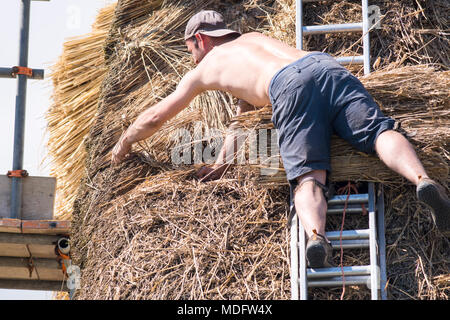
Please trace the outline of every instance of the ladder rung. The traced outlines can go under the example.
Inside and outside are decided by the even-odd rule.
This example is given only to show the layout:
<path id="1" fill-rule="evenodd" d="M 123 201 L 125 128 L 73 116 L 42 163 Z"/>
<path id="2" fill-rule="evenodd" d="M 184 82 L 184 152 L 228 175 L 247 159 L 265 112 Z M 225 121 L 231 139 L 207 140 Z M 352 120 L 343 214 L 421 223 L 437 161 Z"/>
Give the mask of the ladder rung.
<path id="1" fill-rule="evenodd" d="M 339 57 L 335 59 L 342 65 L 360 64 L 364 64 L 364 56 L 360 55 L 361 56 L 353 56 Z"/>
<path id="2" fill-rule="evenodd" d="M 333 249 L 340 249 L 341 247 L 345 249 L 368 248 L 370 243 L 369 240 L 369 229 L 363 229 L 359 230 L 347 230 L 343 231 L 342 235 L 342 245 L 340 240 L 340 232 L 338 231 L 326 232 L 326 236 L 331 242 Z M 298 243 L 299 247 L 302 244 Z"/>
<path id="3" fill-rule="evenodd" d="M 368 239 L 356 239 L 354 240 L 342 240 L 342 243 L 338 240 L 331 241 L 332 248 L 336 250 L 341 248 L 341 245 L 343 249 L 352 249 L 363 248 L 367 248 L 371 245 Z"/>
<path id="4" fill-rule="evenodd" d="M 342 240 L 342 244 L 340 240 L 331 240 L 331 244 L 332 248 L 336 250 L 341 248 L 346 249 L 367 248 L 370 246 L 370 241 L 367 239 L 353 239 L 349 240 Z M 298 246 L 301 246 L 301 243 L 297 242 Z"/>
<path id="5" fill-rule="evenodd" d="M 363 209 L 361 205 L 357 206 L 348 206 L 346 209 L 346 213 L 363 213 Z M 327 214 L 336 214 L 343 213 L 343 207 L 330 207 L 332 208 L 327 208 Z"/>
<path id="6" fill-rule="evenodd" d="M 370 230 L 368 229 L 361 229 L 359 230 L 344 230 L 342 233 L 342 239 L 344 240 L 365 239 L 369 239 Z M 330 241 L 335 240 L 339 240 L 340 238 L 340 231 L 329 231 L 331 232 L 326 232 L 326 236 Z"/>
<path id="7" fill-rule="evenodd" d="M 313 279 L 329 277 L 336 277 L 342 275 L 342 269 L 339 267 L 333 267 L 331 268 L 319 268 L 315 269 L 309 268 L 307 270 L 307 279 Z M 370 275 L 370 266 L 349 266 L 343 267 L 344 277 L 353 276 Z"/>
<path id="8" fill-rule="evenodd" d="M 349 204 L 358 203 L 368 203 L 369 199 L 369 195 L 367 194 L 354 194 L 349 196 L 348 202 Z M 328 205 L 336 205 L 343 204 L 345 203 L 347 199 L 347 195 L 336 195 L 329 199 L 328 201 Z"/>
<path id="9" fill-rule="evenodd" d="M 308 281 L 308 287 L 335 287 L 342 286 L 343 282 L 341 276 L 337 277 L 333 277 L 325 279 L 320 279 Z M 345 285 L 368 285 L 370 281 L 371 276 L 346 276 L 345 279 Z"/>
<path id="10" fill-rule="evenodd" d="M 362 32 L 363 30 L 363 24 L 360 22 L 358 23 L 337 24 L 306 26 L 302 27 L 303 35 L 324 34 L 329 33 L 352 32 Z"/>
<path id="11" fill-rule="evenodd" d="M 370 229 L 362 229 L 360 230 L 346 230 L 342 232 L 342 245 L 340 239 L 340 232 L 336 231 L 326 232 L 326 236 L 331 242 L 333 249 L 341 249 L 341 245 L 343 249 L 368 248 L 370 243 L 369 240 L 369 236 Z M 297 245 L 301 245 L 300 243 Z"/>

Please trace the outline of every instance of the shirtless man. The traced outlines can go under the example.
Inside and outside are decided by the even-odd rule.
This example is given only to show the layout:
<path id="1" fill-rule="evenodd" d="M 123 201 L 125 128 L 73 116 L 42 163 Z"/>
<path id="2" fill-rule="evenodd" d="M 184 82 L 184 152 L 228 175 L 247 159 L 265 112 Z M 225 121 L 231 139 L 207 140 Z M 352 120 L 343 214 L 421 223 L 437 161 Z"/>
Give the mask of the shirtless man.
<path id="1" fill-rule="evenodd" d="M 393 130 L 394 121 L 383 114 L 359 81 L 327 54 L 318 52 L 307 52 L 295 49 L 279 41 L 255 32 L 240 35 L 235 31 L 227 29 L 221 15 L 214 11 L 201 11 L 192 17 L 186 26 L 185 37 L 186 45 L 198 66 L 183 77 L 176 90 L 160 102 L 144 111 L 120 138 L 112 152 L 112 163 L 116 164 L 123 160 L 130 151 L 132 144 L 151 136 L 167 121 L 186 108 L 194 97 L 207 90 L 220 90 L 225 91 L 240 99 L 237 109 L 238 114 L 256 107 L 272 105 L 273 114 L 272 119 L 278 132 L 280 153 L 290 186 L 295 189 L 294 196 L 295 208 L 308 237 L 306 253 L 309 265 L 314 268 L 330 266 L 331 246 L 325 236 L 325 227 L 327 204 L 323 191 L 327 173 L 330 169 L 330 138 L 333 130 L 359 150 L 369 153 L 376 153 L 387 166 L 416 185 L 418 198 L 432 208 L 432 217 L 439 230 L 450 237 L 450 201 L 443 188 L 428 177 L 412 146 L 403 135 Z M 199 171 L 200 178 L 212 174 L 216 179 L 225 169 L 221 158 L 211 168 L 205 167 Z M 223 150 L 229 142 L 226 138 Z"/>

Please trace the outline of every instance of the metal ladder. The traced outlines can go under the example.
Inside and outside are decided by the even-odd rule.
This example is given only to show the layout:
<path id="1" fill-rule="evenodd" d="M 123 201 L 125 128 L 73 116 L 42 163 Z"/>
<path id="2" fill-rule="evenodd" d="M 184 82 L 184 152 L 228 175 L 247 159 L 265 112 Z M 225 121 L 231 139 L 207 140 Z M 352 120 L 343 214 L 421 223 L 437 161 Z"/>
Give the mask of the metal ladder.
<path id="1" fill-rule="evenodd" d="M 303 26 L 303 3 L 323 1 L 324 0 L 296 0 L 296 37 L 297 48 L 303 49 L 303 36 L 306 35 L 349 32 L 362 32 L 363 36 L 363 56 L 338 57 L 336 60 L 343 65 L 356 64 L 364 64 L 364 74 L 366 75 L 370 73 L 370 48 L 369 27 L 370 24 L 369 19 L 369 11 L 368 0 L 362 0 L 362 13 L 363 21 L 359 23 L 335 24 L 325 25 Z"/>
<path id="2" fill-rule="evenodd" d="M 291 300 L 307 300 L 307 293 L 308 287 L 337 287 L 342 286 L 345 280 L 345 285 L 367 285 L 371 292 L 371 300 L 379 300 L 381 294 L 382 301 L 387 299 L 385 288 L 386 282 L 384 208 L 384 198 L 382 184 L 378 185 L 378 194 L 375 193 L 375 183 L 368 182 L 368 194 L 349 195 L 346 213 L 363 213 L 362 204 L 368 208 L 369 229 L 353 230 L 346 230 L 342 232 L 342 249 L 369 248 L 370 252 L 370 265 L 356 266 L 350 266 L 327 268 L 307 268 L 305 250 L 306 244 L 305 231 L 296 214 L 294 204 L 292 187 L 290 195 L 291 237 Z M 328 206 L 327 215 L 342 213 L 348 195 L 338 195 L 328 200 Z M 327 237 L 331 242 L 333 249 L 340 249 L 340 231 L 325 232 Z M 341 273 L 344 272 L 344 280 Z"/>
<path id="3" fill-rule="evenodd" d="M 291 300 L 306 300 L 308 287 L 342 286 L 345 279 L 345 285 L 357 285 L 366 284 L 371 290 L 371 296 L 373 300 L 379 300 L 379 291 L 383 300 L 387 299 L 385 289 L 386 279 L 384 217 L 384 202 L 382 185 L 379 185 L 377 198 L 375 194 L 375 187 L 373 183 L 368 183 L 368 194 L 351 195 L 348 200 L 348 207 L 346 212 L 362 212 L 361 203 L 369 206 L 369 229 L 361 230 L 347 230 L 342 232 L 342 245 L 344 249 L 351 248 L 370 248 L 370 265 L 364 266 L 350 266 L 339 268 L 307 269 L 305 253 L 306 246 L 305 231 L 296 214 L 293 201 L 294 197 L 292 187 L 290 192 L 291 242 Z M 303 36 L 306 35 L 347 32 L 362 32 L 363 44 L 363 56 L 340 57 L 336 60 L 343 65 L 356 64 L 364 64 L 364 75 L 370 74 L 370 42 L 369 33 L 370 25 L 368 0 L 362 0 L 362 13 L 363 21 L 358 23 L 337 24 L 310 26 L 303 26 L 303 3 L 323 1 L 324 0 L 296 0 L 296 40 L 297 48 L 303 49 Z M 336 196 L 329 200 L 327 214 L 342 213 L 347 196 Z M 340 248 L 340 231 L 326 233 L 327 238 L 332 242 L 333 249 Z M 344 272 L 344 280 L 341 273 Z"/>

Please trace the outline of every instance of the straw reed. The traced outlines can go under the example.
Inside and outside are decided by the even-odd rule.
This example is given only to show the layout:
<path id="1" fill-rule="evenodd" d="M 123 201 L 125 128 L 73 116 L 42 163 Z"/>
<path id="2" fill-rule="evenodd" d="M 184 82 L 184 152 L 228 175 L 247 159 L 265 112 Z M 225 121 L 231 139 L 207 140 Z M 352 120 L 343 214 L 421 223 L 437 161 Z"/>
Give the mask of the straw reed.
<path id="1" fill-rule="evenodd" d="M 97 114 L 97 106 L 106 69 L 103 52 L 103 48 L 114 13 L 115 4 L 100 10 L 96 20 L 92 26 L 92 32 L 86 35 L 72 38 L 65 42 L 62 55 L 53 67 L 51 76 L 54 89 L 52 97 L 53 102 L 45 116 L 47 123 L 47 130 L 49 135 L 48 152 L 52 164 L 50 175 L 57 177 L 57 193 L 55 203 L 55 216 L 59 219 L 67 219 L 71 217 L 72 208 L 80 182 L 84 174 L 84 161 L 86 157 L 86 151 L 84 145 L 84 141 Z"/>

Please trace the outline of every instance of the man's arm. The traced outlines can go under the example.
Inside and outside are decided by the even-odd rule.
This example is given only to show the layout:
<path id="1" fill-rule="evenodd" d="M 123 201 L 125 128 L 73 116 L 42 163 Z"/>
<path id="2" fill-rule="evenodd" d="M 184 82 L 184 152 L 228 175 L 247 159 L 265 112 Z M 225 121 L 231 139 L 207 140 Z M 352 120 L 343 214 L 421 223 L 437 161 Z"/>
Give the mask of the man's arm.
<path id="1" fill-rule="evenodd" d="M 192 99 L 203 91 L 202 85 L 200 79 L 198 70 L 194 69 L 185 75 L 178 85 L 175 91 L 155 105 L 142 112 L 128 129 L 124 132 L 112 151 L 112 163 L 117 164 L 123 160 L 130 151 L 132 144 L 152 136 L 155 132 L 161 128 L 164 123 L 172 118 L 181 111 L 188 106 Z"/>
<path id="2" fill-rule="evenodd" d="M 210 167 L 206 166 L 202 167 L 197 173 L 197 177 L 203 181 L 207 181 L 219 179 L 233 162 L 236 156 L 237 151 L 237 137 L 234 131 L 234 122 L 228 127 L 229 131 L 226 135 L 223 145 L 214 164 Z M 250 111 L 255 110 L 255 107 L 243 100 L 239 100 L 236 107 L 236 116 L 239 116 L 243 113 Z"/>

